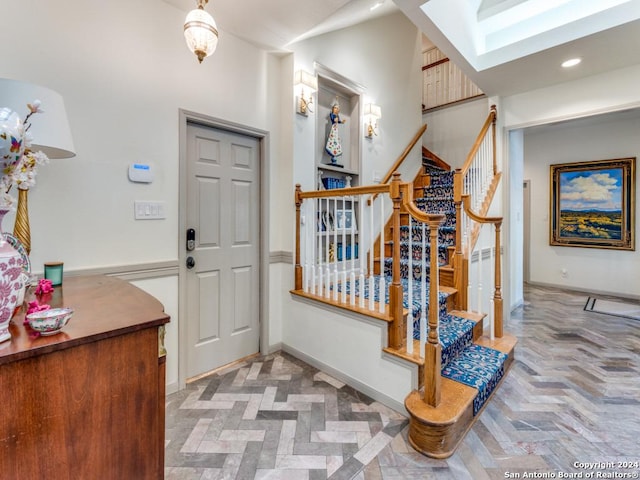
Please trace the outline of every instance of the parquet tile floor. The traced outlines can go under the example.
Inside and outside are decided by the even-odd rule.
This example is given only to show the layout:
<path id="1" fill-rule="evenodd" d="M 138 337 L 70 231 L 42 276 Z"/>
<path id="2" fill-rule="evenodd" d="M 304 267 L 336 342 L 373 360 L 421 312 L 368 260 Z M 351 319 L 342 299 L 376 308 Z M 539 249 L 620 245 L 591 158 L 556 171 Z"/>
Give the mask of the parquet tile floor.
<path id="1" fill-rule="evenodd" d="M 416 453 L 407 443 L 407 418 L 284 352 L 255 358 L 189 384 L 186 389 L 167 396 L 165 479 L 170 480 L 265 480 L 269 479 L 300 480 L 502 479 L 507 478 L 638 478 L 640 457 L 640 321 L 583 311 L 587 294 L 528 286 L 525 290 L 525 305 L 515 311 L 506 329 L 518 337 L 515 363 L 453 456 L 439 461 Z"/>

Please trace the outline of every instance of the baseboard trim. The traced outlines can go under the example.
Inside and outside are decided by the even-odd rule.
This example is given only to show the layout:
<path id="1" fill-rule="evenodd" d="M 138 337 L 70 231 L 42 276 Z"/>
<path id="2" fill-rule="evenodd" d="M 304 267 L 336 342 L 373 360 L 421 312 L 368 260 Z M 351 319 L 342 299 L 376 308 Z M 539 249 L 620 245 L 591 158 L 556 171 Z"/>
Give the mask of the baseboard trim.
<path id="1" fill-rule="evenodd" d="M 282 342 L 280 342 L 269 346 L 267 351 L 263 353 L 265 354 L 263 355 L 270 355 L 279 351 L 283 350 L 283 346 Z"/>
<path id="2" fill-rule="evenodd" d="M 278 263 L 293 264 L 293 253 L 288 251 L 274 251 L 269 253 L 269 263 L 272 264 Z"/>
<path id="3" fill-rule="evenodd" d="M 549 288 L 594 296 L 594 294 L 604 295 L 618 299 L 625 300 L 625 299 L 640 300 L 640 295 L 626 294 L 622 294 L 619 292 L 615 292 L 596 289 L 589 289 L 578 287 L 569 287 L 561 285 L 539 282 L 528 281 L 524 283 L 536 287 Z"/>
<path id="4" fill-rule="evenodd" d="M 281 350 L 326 373 L 334 377 L 344 383 L 361 392 L 392 409 L 408 417 L 409 415 L 403 404 L 389 397 L 334 368 L 313 357 L 310 356 L 282 342 Z"/>
<path id="5" fill-rule="evenodd" d="M 165 389 L 165 395 L 170 395 L 170 394 L 178 392 L 180 390 L 178 382 L 173 382 L 169 384 L 166 384 Z"/>

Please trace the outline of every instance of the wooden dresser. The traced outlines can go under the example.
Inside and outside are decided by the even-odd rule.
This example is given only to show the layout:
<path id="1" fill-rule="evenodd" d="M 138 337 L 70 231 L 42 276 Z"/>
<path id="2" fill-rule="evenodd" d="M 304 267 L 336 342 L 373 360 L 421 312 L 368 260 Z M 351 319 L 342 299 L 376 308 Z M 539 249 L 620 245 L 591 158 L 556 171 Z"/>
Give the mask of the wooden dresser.
<path id="1" fill-rule="evenodd" d="M 29 327 L 23 325 L 25 306 L 13 317 L 10 329 L 12 340 L 0 344 L 0 478 L 25 480 L 30 479 L 103 479 L 136 480 L 164 478 L 165 355 L 159 353 L 159 327 L 170 321 L 159 301 L 126 281 L 104 276 L 65 277 L 64 284 L 38 300 L 54 307 L 71 307 L 76 312 L 60 334 L 37 337 Z M 27 294 L 26 302 L 34 299 L 33 288 Z"/>

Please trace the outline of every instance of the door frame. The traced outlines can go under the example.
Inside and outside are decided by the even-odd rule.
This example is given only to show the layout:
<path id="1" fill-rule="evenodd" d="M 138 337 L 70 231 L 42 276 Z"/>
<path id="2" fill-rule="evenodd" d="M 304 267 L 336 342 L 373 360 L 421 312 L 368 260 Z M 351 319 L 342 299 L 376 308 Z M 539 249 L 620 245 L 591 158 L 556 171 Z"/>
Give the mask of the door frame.
<path id="1" fill-rule="evenodd" d="M 269 323 L 268 319 L 269 305 L 269 257 L 268 253 L 269 225 L 269 187 L 268 183 L 269 161 L 269 132 L 249 126 L 179 108 L 179 184 L 178 227 L 178 259 L 179 263 L 178 286 L 178 388 L 183 389 L 186 384 L 187 339 L 186 330 L 186 301 L 187 295 L 185 233 L 187 228 L 186 219 L 187 195 L 187 123 L 194 123 L 204 126 L 254 138 L 259 141 L 259 161 L 260 169 L 259 180 L 260 196 L 259 219 L 259 266 L 260 270 L 259 281 L 259 349 L 260 353 L 268 352 L 269 342 Z"/>

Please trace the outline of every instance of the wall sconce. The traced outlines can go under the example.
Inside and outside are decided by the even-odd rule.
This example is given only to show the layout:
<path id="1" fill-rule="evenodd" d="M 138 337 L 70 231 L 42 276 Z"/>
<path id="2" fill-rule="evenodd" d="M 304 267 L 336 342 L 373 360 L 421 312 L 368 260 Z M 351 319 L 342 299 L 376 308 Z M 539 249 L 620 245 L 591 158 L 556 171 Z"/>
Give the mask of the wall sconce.
<path id="1" fill-rule="evenodd" d="M 198 5 L 197 8 L 189 12 L 185 20 L 184 29 L 184 34 L 188 47 L 197 57 L 201 64 L 204 58 L 213 54 L 217 46 L 218 40 L 218 33 L 217 26 L 212 16 L 203 9 L 209 0 L 197 0 Z"/>
<path id="2" fill-rule="evenodd" d="M 317 77 L 303 70 L 297 70 L 294 75 L 294 88 L 297 98 L 297 107 L 296 112 L 307 117 L 309 112 L 313 113 L 310 107 L 312 105 L 313 101 L 311 94 L 317 90 Z M 305 97 L 305 87 L 308 94 L 308 101 Z"/>
<path id="3" fill-rule="evenodd" d="M 377 136 L 378 121 L 381 117 L 381 107 L 377 105 L 373 104 L 365 104 L 364 111 L 365 124 L 367 130 L 365 136 L 368 138 L 372 138 L 374 134 Z"/>

